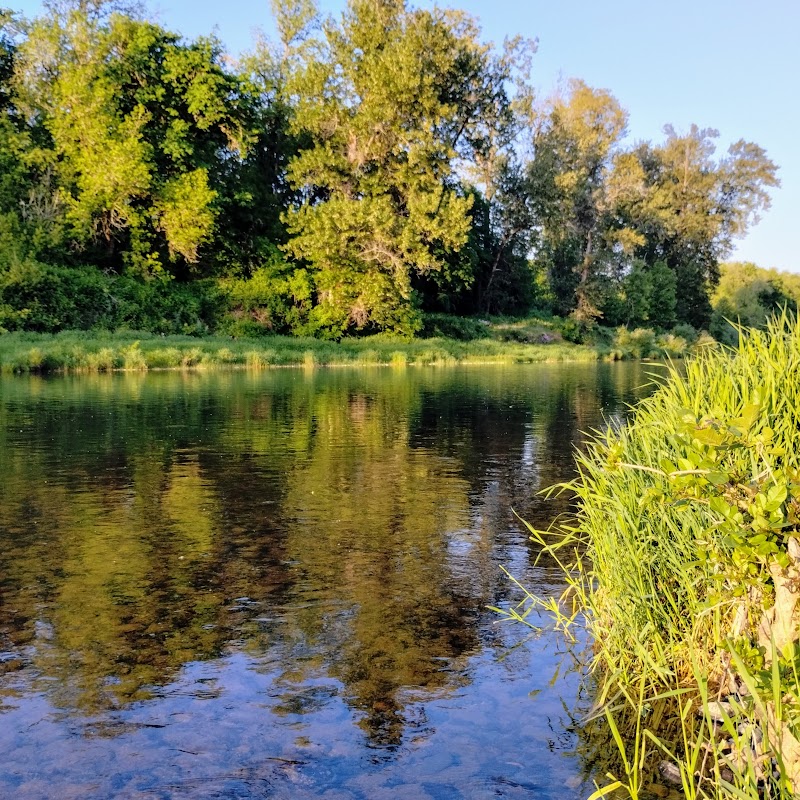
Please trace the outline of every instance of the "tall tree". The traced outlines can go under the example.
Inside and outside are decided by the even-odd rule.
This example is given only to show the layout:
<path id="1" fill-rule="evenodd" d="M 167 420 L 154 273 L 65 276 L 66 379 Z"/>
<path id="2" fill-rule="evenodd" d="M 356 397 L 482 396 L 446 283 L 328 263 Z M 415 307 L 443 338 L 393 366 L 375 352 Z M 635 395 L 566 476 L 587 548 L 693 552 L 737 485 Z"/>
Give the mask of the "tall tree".
<path id="1" fill-rule="evenodd" d="M 218 163 L 219 185 L 217 234 L 212 245 L 222 274 L 248 277 L 266 264 L 281 261 L 277 246 L 286 243 L 286 230 L 280 216 L 297 197 L 287 179 L 288 164 L 301 145 L 303 139 L 290 133 L 289 126 L 292 111 L 283 90 L 285 78 L 279 54 L 271 43 L 259 38 L 253 51 L 242 59 L 237 68 L 238 114 L 248 145 L 240 150 L 240 157 L 223 159 Z"/>
<path id="2" fill-rule="evenodd" d="M 126 266 L 140 273 L 181 272 L 200 261 L 202 247 L 213 235 L 217 210 L 216 171 L 225 160 L 222 151 L 235 156 L 248 144 L 237 113 L 237 80 L 222 68 L 220 45 L 211 38 L 185 44 L 178 37 L 141 18 L 118 12 L 116 4 L 76 2 L 58 5 L 33 23 L 21 48 L 17 71 L 22 100 L 28 113 L 43 125 L 51 139 L 60 191 L 72 237 L 108 267 Z"/>
<path id="3" fill-rule="evenodd" d="M 529 259 L 530 251 L 536 236 L 535 200 L 528 176 L 517 158 L 512 154 L 497 163 L 491 182 L 487 184 L 483 202 L 485 208 L 483 224 L 484 256 L 479 262 L 477 272 L 476 310 L 486 313 L 513 313 L 527 310 L 534 298 L 534 278 Z"/>
<path id="4" fill-rule="evenodd" d="M 661 145 L 641 144 L 631 153 L 636 163 L 628 163 L 630 185 L 634 187 L 618 204 L 618 214 L 643 237 L 636 254 L 650 264 L 663 260 L 675 273 L 678 287 L 678 318 L 699 328 L 708 327 L 711 311 L 710 296 L 719 279 L 719 261 L 731 253 L 735 238 L 742 236 L 770 204 L 769 188 L 779 186 L 776 167 L 760 146 L 741 140 L 733 144 L 723 158 L 715 159 L 717 131 L 693 126 L 687 134 L 679 134 L 670 126 L 665 127 L 666 139 Z"/>
<path id="5" fill-rule="evenodd" d="M 413 282 L 422 291 L 424 307 L 464 313 L 511 313 L 529 310 L 534 294 L 534 275 L 529 257 L 536 234 L 535 200 L 519 149 L 530 121 L 533 93 L 529 78 L 537 42 L 516 37 L 505 41 L 501 50 L 489 54 L 484 81 L 485 87 L 492 87 L 495 101 L 486 106 L 470 133 L 468 150 L 460 165 L 464 181 L 469 182 L 473 203 L 470 213 L 470 229 L 466 245 L 456 253 L 444 253 L 445 267 Z"/>
<path id="6" fill-rule="evenodd" d="M 538 258 L 547 265 L 558 314 L 574 313 L 578 320 L 587 321 L 600 315 L 598 307 L 600 282 L 609 261 L 621 246 L 628 246 L 627 231 L 616 229 L 609 220 L 612 204 L 607 178 L 627 125 L 627 114 L 609 92 L 592 88 L 575 79 L 569 85 L 566 95 L 557 95 L 544 106 L 533 132 L 533 158 L 529 165 L 529 177 L 536 189 L 542 232 Z"/>
<path id="7" fill-rule="evenodd" d="M 350 329 L 377 328 L 413 333 L 419 323 L 412 291 L 412 276 L 442 270 L 444 253 L 460 250 L 467 240 L 471 195 L 460 189 L 455 165 L 478 145 L 482 120 L 498 103 L 498 87 L 487 77 L 488 48 L 478 43 L 476 25 L 465 15 L 454 11 L 408 9 L 402 0 L 351 0 L 340 20 L 318 18 L 309 2 L 278 2 L 278 17 L 284 40 L 289 92 L 294 101 L 293 128 L 311 137 L 311 145 L 291 162 L 288 175 L 304 199 L 286 215 L 291 238 L 286 251 L 312 269 L 317 299 L 312 323 L 333 336 Z"/>
<path id="8" fill-rule="evenodd" d="M 492 114 L 483 113 L 479 146 L 474 149 L 466 174 L 474 179 L 482 197 L 473 212 L 473 231 L 479 234 L 481 245 L 476 265 L 475 310 L 485 313 L 507 313 L 528 310 L 533 299 L 534 278 L 529 257 L 536 235 L 536 207 L 534 191 L 528 176 L 521 151 L 534 113 L 534 92 L 530 79 L 533 58 L 539 43 L 518 36 L 504 42 L 502 50 L 491 59 L 492 80 L 501 101 L 494 104 Z"/>
<path id="9" fill-rule="evenodd" d="M 55 160 L 46 130 L 20 108 L 15 76 L 19 59 L 19 47 L 24 38 L 26 22 L 11 11 L 0 11 L 0 272 L 36 256 L 48 257 L 60 250 L 63 243 L 63 203 L 58 195 L 54 175 Z"/>

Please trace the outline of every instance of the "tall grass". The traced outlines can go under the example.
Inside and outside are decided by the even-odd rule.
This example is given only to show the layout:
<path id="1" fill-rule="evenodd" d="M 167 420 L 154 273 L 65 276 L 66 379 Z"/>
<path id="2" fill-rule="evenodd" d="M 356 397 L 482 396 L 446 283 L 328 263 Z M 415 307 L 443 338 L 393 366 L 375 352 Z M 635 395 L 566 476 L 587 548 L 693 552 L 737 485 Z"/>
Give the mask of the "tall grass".
<path id="1" fill-rule="evenodd" d="M 671 763 L 688 796 L 722 798 L 793 797 L 800 789 L 800 697 L 797 599 L 800 588 L 800 418 L 800 324 L 786 315 L 773 320 L 766 332 L 742 331 L 737 349 L 705 349 L 680 372 L 672 368 L 663 386 L 639 405 L 629 426 L 598 432 L 586 452 L 577 456 L 578 478 L 560 488 L 575 493 L 575 519 L 548 532 L 531 531 L 544 551 L 559 559 L 570 586 L 558 604 L 527 593 L 522 605 L 506 614 L 527 621 L 532 607 L 545 607 L 564 631 L 585 623 L 594 644 L 592 663 L 597 685 L 596 709 L 606 717 L 622 754 L 623 774 L 598 789 L 597 797 L 615 787 L 637 798 L 649 769 L 661 759 Z M 629 720 L 625 731 L 618 728 L 619 719 Z"/>
<path id="2" fill-rule="evenodd" d="M 73 331 L 56 334 L 41 334 L 19 332 L 0 334 L 0 372 L 88 371 L 209 368 L 217 366 L 238 366 L 256 369 L 279 366 L 300 366 L 305 367 L 345 365 L 446 365 L 458 363 L 523 363 L 569 361 L 594 361 L 602 356 L 596 348 L 559 342 L 539 345 L 491 340 L 461 341 L 450 339 L 432 339 L 412 340 L 383 335 L 341 341 L 337 343 L 299 337 L 273 336 L 247 339 L 213 336 L 200 338 L 188 336 L 163 336 L 142 332 L 122 332 L 114 333 Z"/>

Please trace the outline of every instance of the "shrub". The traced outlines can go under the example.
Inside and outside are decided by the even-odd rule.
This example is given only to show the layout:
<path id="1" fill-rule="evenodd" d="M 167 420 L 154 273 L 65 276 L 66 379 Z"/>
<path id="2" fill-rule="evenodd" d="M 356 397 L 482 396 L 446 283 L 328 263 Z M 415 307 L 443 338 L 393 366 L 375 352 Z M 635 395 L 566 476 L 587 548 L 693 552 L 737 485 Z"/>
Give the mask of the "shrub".
<path id="1" fill-rule="evenodd" d="M 579 344 L 583 342 L 585 331 L 584 327 L 579 322 L 572 318 L 566 318 L 559 325 L 561 335 L 565 341 L 572 343 Z"/>
<path id="2" fill-rule="evenodd" d="M 688 353 L 689 347 L 688 342 L 683 337 L 668 333 L 657 337 L 656 344 L 660 356 L 670 358 L 682 358 Z"/>
<path id="3" fill-rule="evenodd" d="M 14 264 L 0 275 L 0 325 L 9 330 L 29 330 L 43 332 L 53 332 L 66 328 L 87 328 L 106 326 L 112 314 L 112 304 L 108 289 L 108 280 L 97 270 L 91 267 L 73 268 L 56 267 L 43 264 L 31 259 Z"/>
<path id="4" fill-rule="evenodd" d="M 113 306 L 113 313 L 105 326 L 110 329 L 121 329 L 146 330 L 164 335 L 175 334 L 204 335 L 215 329 L 224 311 L 224 296 L 213 281 L 201 280 L 183 283 L 167 278 L 142 280 L 126 276 L 114 276 L 109 279 L 109 291 Z"/>
<path id="5" fill-rule="evenodd" d="M 184 284 L 167 278 L 143 280 L 126 276 L 108 275 L 93 267 L 65 267 L 48 265 L 29 259 L 13 264 L 0 274 L 0 327 L 10 330 L 53 332 L 69 329 L 80 330 L 129 328 L 168 334 L 206 334 L 214 327 L 221 310 L 221 296 L 212 281 L 195 281 Z"/>
<path id="6" fill-rule="evenodd" d="M 675 336 L 683 338 L 687 343 L 692 344 L 698 339 L 698 331 L 693 326 L 688 323 L 679 323 L 673 327 L 671 332 Z"/>
<path id="7" fill-rule="evenodd" d="M 313 303 L 313 287 L 311 279 L 306 270 L 296 268 L 288 262 L 280 251 L 273 247 L 261 266 L 248 277 L 222 280 L 219 285 L 225 296 L 226 312 L 221 324 L 221 330 L 232 335 L 241 336 L 286 332 L 303 333 L 308 326 Z"/>
<path id="8" fill-rule="evenodd" d="M 423 338 L 449 338 L 464 341 L 486 338 L 489 336 L 489 326 L 487 322 L 476 318 L 462 317 L 440 313 L 428 313 L 423 315 L 422 328 L 419 335 Z"/>
<path id="9" fill-rule="evenodd" d="M 632 331 L 624 327 L 619 327 L 616 332 L 612 344 L 613 350 L 621 352 L 625 358 L 644 358 L 659 357 L 660 353 L 656 345 L 656 336 L 654 331 L 650 329 L 638 328 Z"/>

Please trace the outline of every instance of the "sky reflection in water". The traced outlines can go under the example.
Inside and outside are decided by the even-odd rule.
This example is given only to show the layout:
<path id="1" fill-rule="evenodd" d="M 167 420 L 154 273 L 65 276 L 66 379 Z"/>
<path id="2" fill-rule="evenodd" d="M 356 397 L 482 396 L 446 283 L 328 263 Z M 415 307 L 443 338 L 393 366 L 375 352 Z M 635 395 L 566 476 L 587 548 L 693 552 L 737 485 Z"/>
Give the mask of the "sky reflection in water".
<path id="1" fill-rule="evenodd" d="M 535 553 L 512 509 L 542 527 L 566 506 L 536 495 L 537 490 L 572 475 L 572 449 L 605 419 L 619 420 L 648 378 L 640 365 L 538 365 L 500 368 L 338 370 L 163 374 L 1 379 L 0 392 L 0 796 L 20 798 L 377 798 L 584 797 L 584 768 L 563 705 L 575 704 L 576 676 L 547 687 L 562 657 L 558 640 L 500 624 L 486 606 L 516 599 L 499 565 L 541 591 L 559 591 L 557 573 L 546 563 L 534 566 Z"/>

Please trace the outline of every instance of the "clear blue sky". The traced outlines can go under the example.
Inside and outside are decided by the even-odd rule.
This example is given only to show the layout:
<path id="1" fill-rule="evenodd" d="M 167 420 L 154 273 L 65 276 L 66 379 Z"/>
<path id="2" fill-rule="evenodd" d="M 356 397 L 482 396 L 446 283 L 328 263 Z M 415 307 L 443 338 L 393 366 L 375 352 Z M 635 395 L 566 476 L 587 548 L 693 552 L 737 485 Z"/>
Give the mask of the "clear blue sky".
<path id="1" fill-rule="evenodd" d="M 800 207 L 800 2 L 795 0 L 528 0 L 455 0 L 438 4 L 462 8 L 479 19 L 485 39 L 500 42 L 505 36 L 519 34 L 540 40 L 534 67 L 535 82 L 544 95 L 550 92 L 560 78 L 580 77 L 593 86 L 610 90 L 630 113 L 630 136 L 635 139 L 660 140 L 664 123 L 671 123 L 679 130 L 687 130 L 691 123 L 720 130 L 719 153 L 731 142 L 742 137 L 760 144 L 780 167 L 781 188 L 774 190 L 772 207 L 739 245 L 733 259 L 754 261 L 761 266 L 800 272 L 800 256 L 795 245 L 796 215 Z M 256 29 L 270 34 L 273 29 L 269 0 L 151 0 L 150 5 L 163 25 L 191 37 L 216 31 L 234 57 L 251 46 Z M 37 13 L 41 4 L 35 0 L 7 4 L 29 15 Z M 319 0 L 323 11 L 340 11 L 344 0 Z M 412 0 L 411 5 L 430 6 L 429 0 Z"/>

